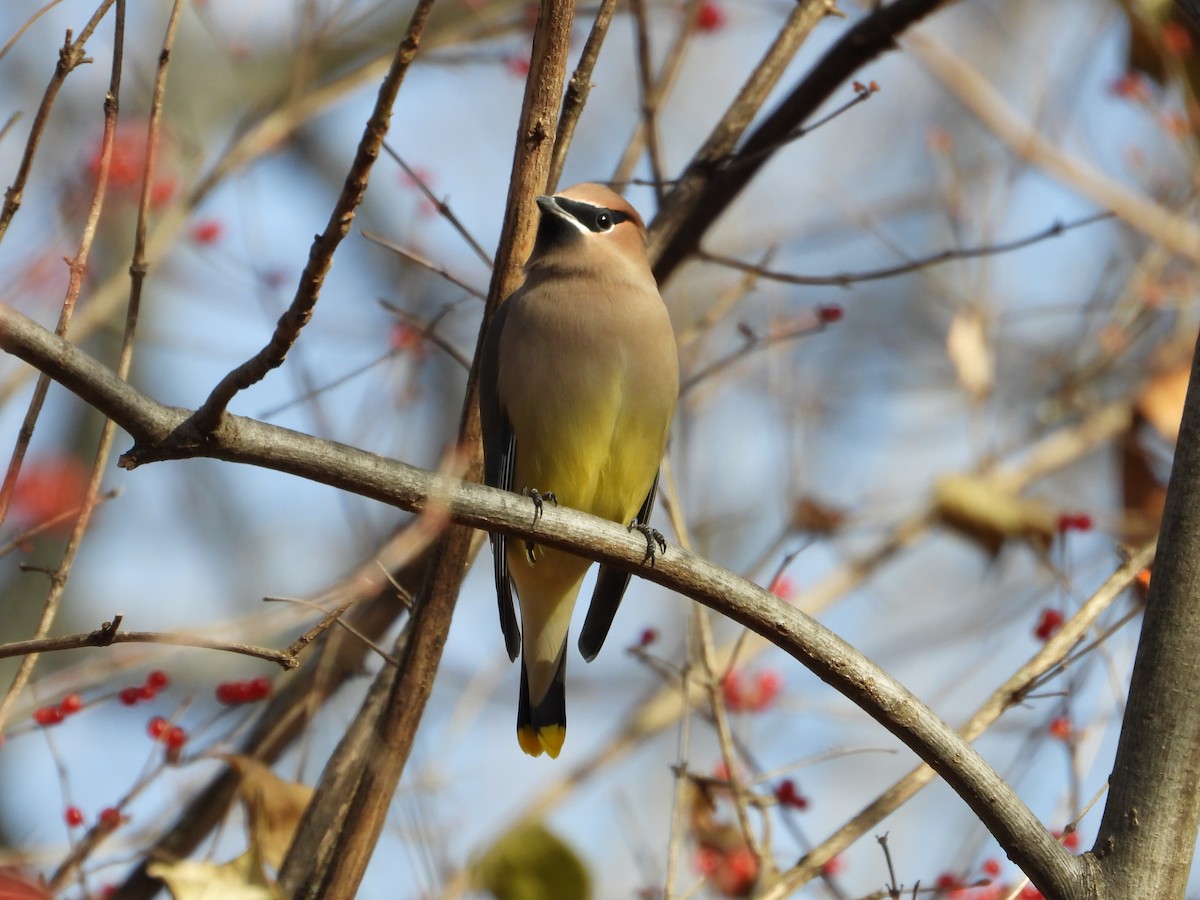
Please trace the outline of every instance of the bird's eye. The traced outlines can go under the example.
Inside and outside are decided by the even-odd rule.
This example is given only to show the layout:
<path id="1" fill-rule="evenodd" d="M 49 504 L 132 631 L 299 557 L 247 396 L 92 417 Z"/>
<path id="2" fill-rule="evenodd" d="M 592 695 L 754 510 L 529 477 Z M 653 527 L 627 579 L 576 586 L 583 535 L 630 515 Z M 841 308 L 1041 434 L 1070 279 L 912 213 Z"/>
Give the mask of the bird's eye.
<path id="1" fill-rule="evenodd" d="M 595 221 L 597 229 L 605 231 L 612 227 L 612 217 L 608 211 L 602 211 L 597 214 Z"/>

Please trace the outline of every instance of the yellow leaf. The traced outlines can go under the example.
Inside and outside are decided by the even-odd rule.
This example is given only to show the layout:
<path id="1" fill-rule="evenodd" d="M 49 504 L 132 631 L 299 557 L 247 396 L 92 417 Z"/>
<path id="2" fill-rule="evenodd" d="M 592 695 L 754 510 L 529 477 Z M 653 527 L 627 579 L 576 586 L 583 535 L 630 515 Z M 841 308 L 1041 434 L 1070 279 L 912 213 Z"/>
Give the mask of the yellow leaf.
<path id="1" fill-rule="evenodd" d="M 977 310 L 965 309 L 956 313 L 947 333 L 946 346 L 948 356 L 955 370 L 959 383 L 976 404 L 986 399 L 994 386 L 994 361 L 988 343 L 984 318 Z"/>
<path id="2" fill-rule="evenodd" d="M 585 865 L 573 849 L 540 823 L 519 826 L 502 836 L 473 863 L 471 871 L 473 886 L 487 891 L 497 900 L 588 900 L 591 896 L 590 878 Z"/>
<path id="3" fill-rule="evenodd" d="M 239 857 L 221 865 L 212 863 L 183 860 L 174 863 L 154 862 L 147 867 L 148 874 L 166 883 L 174 900 L 282 900 L 283 895 L 279 888 L 267 879 L 259 855 L 251 848 Z"/>
<path id="4" fill-rule="evenodd" d="M 1013 538 L 1027 540 L 1042 549 L 1050 547 L 1057 530 L 1057 515 L 1045 502 L 1035 498 L 1024 498 L 983 478 L 971 475 L 950 475 L 939 479 L 935 484 L 934 501 L 938 516 L 943 523 L 983 546 L 991 554 L 996 554 L 1005 540 Z"/>
<path id="5" fill-rule="evenodd" d="M 1149 422 L 1160 435 L 1173 444 L 1177 441 L 1190 374 L 1190 362 L 1159 372 L 1146 383 L 1137 399 L 1136 406 L 1138 413 Z"/>
<path id="6" fill-rule="evenodd" d="M 294 836 L 295 831 L 313 793 L 311 786 L 280 779 L 269 767 L 252 758 L 239 755 L 225 755 L 225 759 L 242 776 L 239 792 L 249 820 L 252 845 L 257 848 L 268 865 L 278 871 Z"/>

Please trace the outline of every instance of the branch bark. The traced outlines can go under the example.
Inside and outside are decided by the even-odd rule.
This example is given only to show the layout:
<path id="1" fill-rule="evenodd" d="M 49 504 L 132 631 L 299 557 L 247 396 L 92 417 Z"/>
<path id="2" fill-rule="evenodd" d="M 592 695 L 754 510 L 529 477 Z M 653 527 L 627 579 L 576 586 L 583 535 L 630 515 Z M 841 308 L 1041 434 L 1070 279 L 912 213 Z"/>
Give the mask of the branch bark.
<path id="1" fill-rule="evenodd" d="M 1200 690 L 1200 352 L 1195 355 L 1168 490 L 1154 570 L 1106 805 L 1095 847 L 1086 857 L 1090 872 L 1101 884 L 1101 893 L 1075 896 L 1183 898 L 1200 825 L 1200 710 L 1195 702 Z"/>
<path id="2" fill-rule="evenodd" d="M 649 568 L 644 565 L 645 538 L 610 522 L 569 509 L 548 507 L 535 525 L 527 498 L 437 475 L 354 448 L 228 414 L 201 446 L 172 446 L 173 435 L 189 413 L 161 405 L 131 388 L 87 355 L 10 308 L 0 304 L 0 347 L 43 369 L 128 430 L 144 445 L 159 435 L 164 442 L 159 453 L 142 453 L 142 458 L 176 458 L 197 455 L 272 468 L 344 489 L 408 510 L 442 509 L 458 524 L 510 534 L 626 569 L 707 605 L 770 640 L 854 702 L 929 763 L 968 804 L 1009 855 L 1048 897 L 1075 897 L 1082 874 L 1082 864 L 1060 846 L 1002 778 L 945 723 L 894 679 L 827 629 L 758 586 L 714 564 L 673 547 Z"/>

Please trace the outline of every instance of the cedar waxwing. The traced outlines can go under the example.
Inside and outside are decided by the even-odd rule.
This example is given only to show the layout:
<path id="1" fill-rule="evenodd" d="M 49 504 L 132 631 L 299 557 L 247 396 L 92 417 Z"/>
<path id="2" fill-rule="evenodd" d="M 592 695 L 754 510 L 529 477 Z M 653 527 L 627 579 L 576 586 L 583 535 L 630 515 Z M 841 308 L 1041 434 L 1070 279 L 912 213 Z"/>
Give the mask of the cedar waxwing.
<path id="1" fill-rule="evenodd" d="M 645 226 L 634 208 L 613 191 L 595 184 L 580 184 L 555 195 L 536 198 L 542 214 L 522 285 L 498 308 L 482 349 L 480 401 L 486 484 L 528 494 L 535 504 L 535 520 L 544 499 L 627 525 L 637 524 L 647 535 L 649 557 L 660 536 L 646 525 L 655 499 L 658 472 L 679 391 L 677 351 L 670 320 L 647 259 Z M 570 618 L 590 560 L 495 534 L 491 536 L 501 623 L 511 660 L 523 649 L 517 729 L 519 745 L 526 754 L 558 756 L 565 737 L 565 651 Z M 631 576 L 602 565 L 578 644 L 587 662 L 599 652 Z M 514 584 L 522 618 L 518 628 L 511 597 Z"/>

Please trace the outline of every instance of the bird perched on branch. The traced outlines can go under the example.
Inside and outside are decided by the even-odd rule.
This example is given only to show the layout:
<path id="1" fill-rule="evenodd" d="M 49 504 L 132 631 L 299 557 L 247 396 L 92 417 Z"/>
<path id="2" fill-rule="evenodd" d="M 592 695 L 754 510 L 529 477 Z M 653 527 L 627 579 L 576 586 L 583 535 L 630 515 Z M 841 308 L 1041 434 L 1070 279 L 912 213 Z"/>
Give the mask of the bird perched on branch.
<path id="1" fill-rule="evenodd" d="M 677 351 L 671 324 L 646 256 L 646 229 L 636 210 L 618 194 L 597 184 L 580 184 L 553 196 L 537 197 L 541 215 L 534 248 L 525 268 L 525 283 L 500 306 L 485 337 L 481 362 L 481 421 L 487 484 L 531 496 L 537 518 L 546 500 L 641 529 L 646 536 L 648 557 L 663 538 L 647 525 L 655 497 L 660 466 L 679 390 Z M 565 651 L 571 615 L 590 560 L 497 534 L 491 536 L 501 623 L 510 659 L 523 652 L 517 730 L 519 744 L 526 754 L 558 756 L 565 737 Z M 580 653 L 590 662 L 599 652 L 631 576 L 602 565 L 579 641 Z M 513 604 L 514 584 L 520 609 L 520 627 Z"/>

